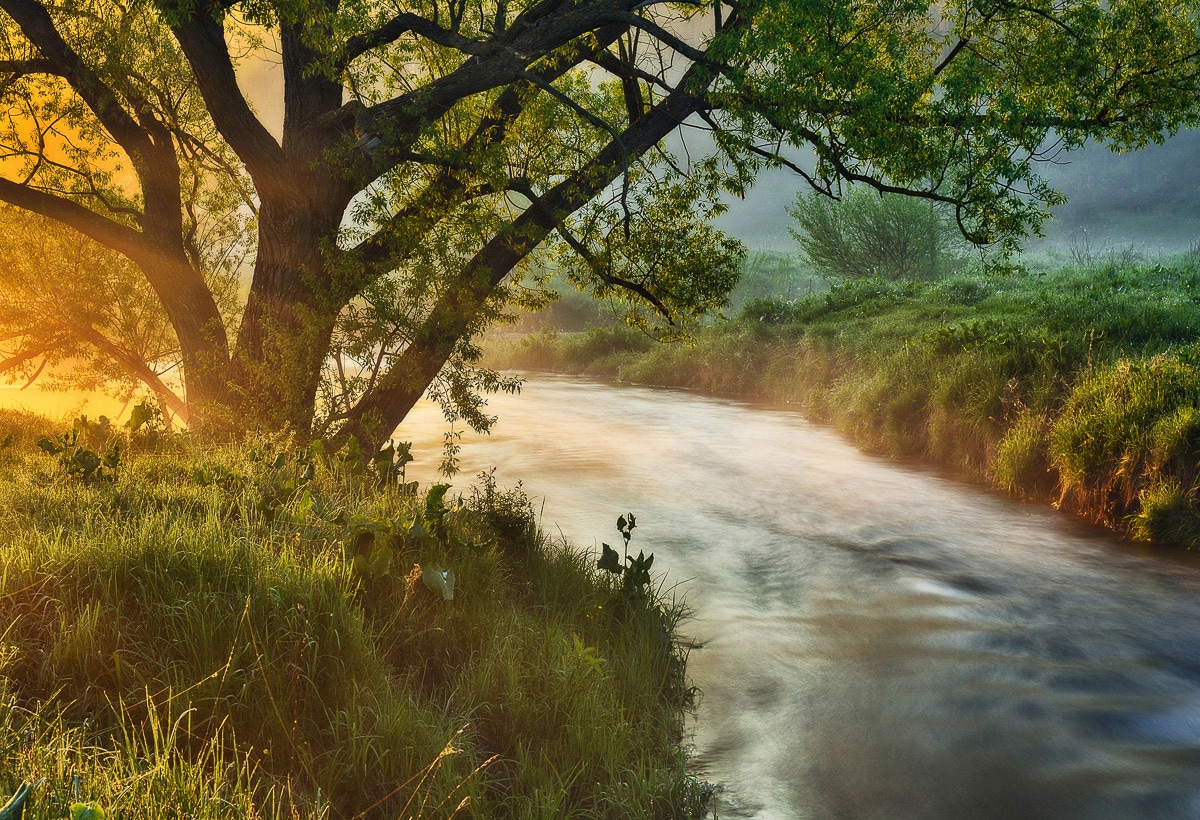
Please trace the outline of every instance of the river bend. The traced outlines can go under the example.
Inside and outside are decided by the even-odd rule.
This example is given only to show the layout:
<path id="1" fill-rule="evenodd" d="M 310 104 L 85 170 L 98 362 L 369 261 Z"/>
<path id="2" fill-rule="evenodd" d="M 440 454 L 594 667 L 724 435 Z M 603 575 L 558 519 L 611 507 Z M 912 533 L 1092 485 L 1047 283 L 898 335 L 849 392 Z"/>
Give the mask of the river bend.
<path id="1" fill-rule="evenodd" d="M 490 437 L 465 436 L 459 487 L 481 469 L 495 466 L 500 485 L 522 484 L 541 507 L 542 526 L 585 548 L 619 541 L 614 519 L 628 509 L 639 516 L 631 547 L 650 552 L 696 613 L 686 630 L 705 646 L 690 655 L 690 674 L 703 693 L 695 724 L 693 769 L 719 786 L 721 818 L 1055 818 L 1200 817 L 1200 565 L 1191 555 L 1156 554 L 1093 530 L 1045 508 L 1021 506 L 980 488 L 861 454 L 834 434 L 792 412 L 681 392 L 607 385 L 566 377 L 535 376 L 519 397 L 495 396 L 490 406 L 501 418 Z M 444 425 L 436 409 L 422 404 L 399 432 L 423 457 L 409 472 L 432 479 Z"/>

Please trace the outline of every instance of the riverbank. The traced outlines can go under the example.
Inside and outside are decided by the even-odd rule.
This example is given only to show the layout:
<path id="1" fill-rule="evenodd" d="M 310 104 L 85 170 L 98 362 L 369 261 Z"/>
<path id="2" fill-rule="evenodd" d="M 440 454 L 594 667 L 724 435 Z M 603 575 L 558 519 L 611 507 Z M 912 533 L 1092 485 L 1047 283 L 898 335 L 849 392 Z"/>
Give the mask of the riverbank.
<path id="1" fill-rule="evenodd" d="M 641 384 L 673 386 L 793 403 L 812 419 L 831 424 L 866 451 L 948 467 L 1025 499 L 1048 501 L 1139 539 L 1200 545 L 1197 462 L 1200 458 L 1200 285 L 1200 268 L 1184 259 L 1175 264 L 1104 264 L 1046 272 L 963 275 L 932 283 L 851 282 L 819 296 L 795 301 L 759 300 L 748 303 L 737 317 L 701 330 L 693 346 L 657 345 L 635 332 L 619 329 L 569 335 L 541 334 L 491 345 L 488 360 L 493 366 L 600 375 Z"/>
<path id="2" fill-rule="evenodd" d="M 62 454 L 37 451 L 46 422 L 27 415 L 0 413 L 0 528 L 0 793 L 46 778 L 24 813 L 27 820 L 61 820 L 73 803 L 93 803 L 111 816 L 170 818 L 261 818 L 618 816 L 683 817 L 698 813 L 708 791 L 683 771 L 682 730 L 692 694 L 685 677 L 686 654 L 677 637 L 682 608 L 649 585 L 597 570 L 595 560 L 537 532 L 528 497 L 487 480 L 459 496 L 435 487 L 405 487 L 383 462 L 295 448 L 284 438 L 216 451 L 167 434 L 130 436 L 90 428 Z"/>

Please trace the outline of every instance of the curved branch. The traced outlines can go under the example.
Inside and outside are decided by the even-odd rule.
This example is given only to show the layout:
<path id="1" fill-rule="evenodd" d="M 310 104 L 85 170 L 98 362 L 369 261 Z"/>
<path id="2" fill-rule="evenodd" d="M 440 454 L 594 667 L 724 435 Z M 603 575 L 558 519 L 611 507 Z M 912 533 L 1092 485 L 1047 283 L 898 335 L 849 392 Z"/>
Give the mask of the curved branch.
<path id="1" fill-rule="evenodd" d="M 508 229 L 491 238 L 472 258 L 417 329 L 413 339 L 371 395 L 364 396 L 346 416 L 346 424 L 337 437 L 342 440 L 352 434 L 365 436 L 364 420 L 378 415 L 383 430 L 394 430 L 449 359 L 460 338 L 472 328 L 487 301 L 509 272 L 553 231 L 566 216 L 580 208 L 610 185 L 620 172 L 622 155 L 638 156 L 651 148 L 689 117 L 708 105 L 703 93 L 679 91 L 659 102 L 622 134 L 622 148 L 611 142 L 595 156 L 592 161 L 539 197 L 543 206 L 528 209 L 514 220 Z M 705 68 L 693 64 L 680 83 L 682 90 L 703 85 L 711 75 Z"/>
<path id="2" fill-rule="evenodd" d="M 171 410 L 182 423 L 186 425 L 189 417 L 187 405 L 162 381 L 161 377 L 148 366 L 142 358 L 111 340 L 92 326 L 87 326 L 81 330 L 80 336 L 122 367 L 132 376 L 146 384 L 156 395 L 161 403 Z"/>
<path id="3" fill-rule="evenodd" d="M 57 337 L 48 344 L 21 351 L 4 360 L 0 360 L 0 373 L 15 369 L 27 362 L 49 353 L 61 347 L 65 340 L 61 337 Z M 25 387 L 29 386 L 45 366 L 45 362 L 38 368 L 33 377 Z"/>
<path id="4" fill-rule="evenodd" d="M 251 109 L 238 85 L 232 60 L 225 39 L 222 23 L 199 12 L 172 29 L 191 67 L 201 94 L 216 127 L 244 164 L 260 190 L 277 188 L 282 183 L 284 156 L 282 148 Z"/>
<path id="5" fill-rule="evenodd" d="M 73 201 L 0 178 L 0 200 L 56 220 L 82 233 L 103 245 L 132 258 L 144 255 L 149 249 L 146 241 L 141 233 L 101 215 Z"/>
<path id="6" fill-rule="evenodd" d="M 562 223 L 558 222 L 554 229 L 570 247 L 585 261 L 596 276 L 609 285 L 620 287 L 638 295 L 646 301 L 671 325 L 676 325 L 669 310 L 661 300 L 641 284 L 625 279 L 614 274 L 598 259 L 582 241 L 568 230 Z M 510 189 L 520 194 L 531 202 L 532 206 L 542 211 L 548 219 L 554 219 L 554 215 L 542 202 L 530 185 L 520 180 L 514 180 L 509 184 Z"/>
<path id="7" fill-rule="evenodd" d="M 56 69 L 56 73 L 65 78 L 118 144 L 122 146 L 137 165 L 149 160 L 154 151 L 154 145 L 145 126 L 141 124 L 118 103 L 118 96 L 80 56 L 64 40 L 46 9 L 34 0 L 0 0 L 0 7 L 10 15 L 28 39 Z"/>
<path id="8" fill-rule="evenodd" d="M 706 51 L 689 44 L 646 17 L 630 12 L 616 14 L 615 18 L 631 27 L 645 32 L 694 63 L 705 65 L 711 69 L 718 72 L 726 70 L 728 66 L 709 58 Z"/>
<path id="9" fill-rule="evenodd" d="M 64 76 L 63 69 L 47 58 L 33 58 L 24 60 L 0 60 L 0 73 L 11 74 L 17 76 L 22 76 L 32 74 L 45 74 L 53 76 Z"/>
<path id="10" fill-rule="evenodd" d="M 432 21 L 411 12 L 403 12 L 373 31 L 351 37 L 347 42 L 342 55 L 337 64 L 339 69 L 343 69 L 360 56 L 371 50 L 394 42 L 410 32 L 437 44 L 449 47 L 467 55 L 479 55 L 486 50 L 487 44 L 467 37 L 442 27 Z"/>

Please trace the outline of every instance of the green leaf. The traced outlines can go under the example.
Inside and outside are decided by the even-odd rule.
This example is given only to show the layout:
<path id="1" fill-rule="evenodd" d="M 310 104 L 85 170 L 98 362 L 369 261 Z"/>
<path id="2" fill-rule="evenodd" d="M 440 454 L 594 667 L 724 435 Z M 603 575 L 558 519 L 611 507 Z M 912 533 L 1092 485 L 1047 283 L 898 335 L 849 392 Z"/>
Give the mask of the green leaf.
<path id="1" fill-rule="evenodd" d="M 272 468 L 277 470 L 283 468 L 287 463 L 287 457 L 285 453 L 279 452 L 271 465 Z"/>
<path id="2" fill-rule="evenodd" d="M 422 570 L 422 579 L 426 586 L 433 591 L 442 595 L 443 599 L 448 601 L 454 598 L 455 575 L 452 570 L 443 570 L 439 565 L 432 565 Z"/>
<path id="3" fill-rule="evenodd" d="M 79 448 L 74 453 L 71 460 L 75 463 L 82 472 L 85 477 L 89 477 L 96 469 L 100 467 L 102 462 L 100 456 L 90 449 L 84 448 Z"/>
<path id="4" fill-rule="evenodd" d="M 369 569 L 371 576 L 378 578 L 387 574 L 391 567 L 394 555 L 394 551 L 390 547 L 384 546 L 380 546 L 371 553 Z"/>
<path id="5" fill-rule="evenodd" d="M 38 440 L 36 444 L 41 449 L 51 455 L 56 455 L 63 451 L 64 448 L 59 446 L 48 438 L 44 437 Z"/>
<path id="6" fill-rule="evenodd" d="M 130 418 L 124 425 L 131 433 L 135 433 L 139 431 L 141 427 L 152 421 L 155 415 L 154 410 L 148 402 L 140 402 L 132 409 Z"/>
<path id="7" fill-rule="evenodd" d="M 70 806 L 70 820 L 105 820 L 105 813 L 101 807 L 95 802 L 81 803 L 76 802 Z"/>
<path id="8" fill-rule="evenodd" d="M 427 492 L 425 500 L 425 505 L 426 517 L 430 519 L 436 519 L 441 517 L 445 510 L 444 496 L 451 486 L 450 484 L 441 483 L 437 483 L 430 486 Z"/>
<path id="9" fill-rule="evenodd" d="M 602 674 L 602 667 L 607 662 L 606 659 L 598 655 L 596 648 L 585 645 L 578 635 L 573 634 L 572 637 L 575 650 L 577 657 L 584 667 L 586 673 L 591 673 Z"/>
<path id="10" fill-rule="evenodd" d="M 21 820 L 28 801 L 34 792 L 46 782 L 44 777 L 36 783 L 24 782 L 18 788 L 14 794 L 0 809 L 0 820 Z"/>
<path id="11" fill-rule="evenodd" d="M 621 573 L 620 555 L 605 542 L 602 546 L 602 556 L 597 562 L 597 568 L 603 570 L 616 574 Z"/>
<path id="12" fill-rule="evenodd" d="M 386 480 L 391 478 L 395 456 L 395 447 L 390 440 L 387 445 L 376 452 L 373 458 L 373 465 L 376 473 L 381 479 Z"/>
<path id="13" fill-rule="evenodd" d="M 402 468 L 407 464 L 415 459 L 411 454 L 412 442 L 396 442 L 397 465 Z"/>
<path id="14" fill-rule="evenodd" d="M 347 471 L 352 475 L 359 475 L 365 470 L 365 466 L 361 446 L 356 436 L 351 435 L 346 444 L 344 450 L 340 455 L 340 457 Z"/>

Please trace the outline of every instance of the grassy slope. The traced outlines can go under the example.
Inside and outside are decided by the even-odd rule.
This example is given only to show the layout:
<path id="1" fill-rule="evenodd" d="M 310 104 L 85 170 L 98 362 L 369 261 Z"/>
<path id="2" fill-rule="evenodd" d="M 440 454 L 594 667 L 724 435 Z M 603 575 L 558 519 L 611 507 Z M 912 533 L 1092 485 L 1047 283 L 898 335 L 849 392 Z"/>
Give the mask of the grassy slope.
<path id="1" fill-rule="evenodd" d="M 492 350 L 493 365 L 608 375 L 639 383 L 680 386 L 798 403 L 810 417 L 833 424 L 866 450 L 955 468 L 1021 497 L 1048 499 L 1139 538 L 1200 543 L 1197 464 L 1200 449 L 1200 269 L 1187 261 L 1172 265 L 1105 265 L 1043 273 L 959 276 L 931 284 L 861 281 L 797 302 L 750 302 L 737 319 L 702 331 L 694 347 L 656 346 L 629 332 L 607 331 L 581 336 L 536 336 Z"/>
<path id="2" fill-rule="evenodd" d="M 487 483 L 445 511 L 347 472 L 337 459 L 317 459 L 315 478 L 296 488 L 303 465 L 272 466 L 275 452 L 290 452 L 285 441 L 259 444 L 265 459 L 250 460 L 245 450 L 200 450 L 176 440 L 127 458 L 114 482 L 72 479 L 32 446 L 43 423 L 15 414 L 0 414 L 0 471 L 0 793 L 11 794 L 22 781 L 48 778 L 25 814 L 26 820 L 62 819 L 74 800 L 95 800 L 111 818 L 591 817 L 682 816 L 702 798 L 702 790 L 682 772 L 681 725 L 688 701 L 683 652 L 674 637 L 680 611 L 650 594 L 626 593 L 589 558 L 536 534 L 525 496 Z M 453 569 L 458 580 L 452 601 L 423 584 L 418 566 Z M 349 561 L 359 551 L 374 558 L 370 566 Z"/>

